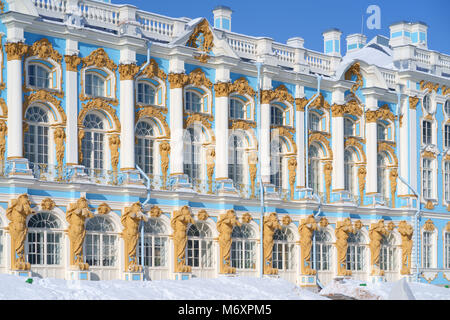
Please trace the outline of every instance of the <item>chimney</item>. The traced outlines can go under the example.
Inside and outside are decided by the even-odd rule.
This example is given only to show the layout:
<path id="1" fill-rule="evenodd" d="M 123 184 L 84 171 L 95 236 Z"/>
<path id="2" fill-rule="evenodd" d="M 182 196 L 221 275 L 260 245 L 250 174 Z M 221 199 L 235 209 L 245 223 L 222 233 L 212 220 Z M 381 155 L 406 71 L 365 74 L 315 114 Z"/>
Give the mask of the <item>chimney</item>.
<path id="1" fill-rule="evenodd" d="M 231 18 L 232 12 L 231 8 L 230 8 L 226 6 L 220 5 L 213 9 L 214 21 L 214 26 L 215 28 L 222 29 L 227 31 L 231 31 Z"/>
<path id="2" fill-rule="evenodd" d="M 393 24 L 389 26 L 390 32 L 390 36 L 389 45 L 392 47 L 407 45 L 411 44 L 411 22 L 402 21 Z"/>
<path id="3" fill-rule="evenodd" d="M 340 38 L 342 34 L 342 33 L 339 29 L 333 28 L 322 33 L 324 40 L 324 53 L 328 55 L 341 57 L 340 42 Z"/>
<path id="4" fill-rule="evenodd" d="M 348 53 L 356 51 L 363 47 L 366 43 L 367 38 L 365 35 L 361 34 L 351 34 L 346 37 L 346 52 Z"/>
<path id="5" fill-rule="evenodd" d="M 421 22 L 416 22 L 411 25 L 411 40 L 412 44 L 418 46 L 422 48 L 427 49 L 427 31 L 428 27 L 425 23 Z"/>

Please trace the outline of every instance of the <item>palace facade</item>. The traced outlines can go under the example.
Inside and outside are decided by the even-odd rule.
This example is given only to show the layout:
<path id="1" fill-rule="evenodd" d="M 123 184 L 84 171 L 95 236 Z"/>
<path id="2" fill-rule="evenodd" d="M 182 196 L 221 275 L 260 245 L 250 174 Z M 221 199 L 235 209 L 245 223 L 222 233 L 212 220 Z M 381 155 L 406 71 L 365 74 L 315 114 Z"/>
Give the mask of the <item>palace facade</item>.
<path id="1" fill-rule="evenodd" d="M 295 37 L 282 44 L 266 37 L 254 37 L 231 32 L 232 10 L 221 5 L 213 10 L 213 24 L 207 19 L 170 18 L 136 8 L 89 0 L 3 0 L 1 4 L 0 107 L 0 273 L 25 273 L 40 277 L 70 278 L 76 272 L 86 272 L 91 280 L 122 279 L 143 272 L 148 280 L 227 275 L 258 276 L 260 272 L 305 285 L 326 284 L 338 275 L 369 281 L 409 279 L 443 285 L 450 281 L 450 56 L 428 49 L 426 23 L 402 22 L 391 24 L 389 37 L 379 35 L 369 41 L 363 34 L 349 34 L 341 45 L 342 32 L 334 28 L 323 33 L 324 53 L 306 49 L 302 38 Z"/>

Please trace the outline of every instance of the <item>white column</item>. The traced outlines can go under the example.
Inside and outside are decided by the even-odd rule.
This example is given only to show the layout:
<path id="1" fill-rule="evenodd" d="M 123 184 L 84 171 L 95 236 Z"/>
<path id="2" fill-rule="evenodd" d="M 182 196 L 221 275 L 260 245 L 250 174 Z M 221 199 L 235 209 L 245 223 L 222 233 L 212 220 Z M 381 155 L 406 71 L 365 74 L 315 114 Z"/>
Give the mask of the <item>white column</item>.
<path id="1" fill-rule="evenodd" d="M 408 179 L 409 162 L 408 145 L 408 138 L 409 134 L 408 129 L 408 123 L 409 119 L 408 116 L 408 112 L 409 106 L 407 102 L 408 99 L 402 99 L 399 110 L 401 110 L 401 114 L 403 115 L 401 123 L 401 126 L 399 122 L 399 137 L 397 137 L 397 142 L 399 166 L 398 170 L 399 176 L 407 181 Z M 397 189 L 398 191 L 398 195 L 405 195 L 409 193 L 409 189 L 403 182 L 399 181 Z"/>
<path id="2" fill-rule="evenodd" d="M 170 105 L 169 109 L 170 123 L 171 134 L 170 145 L 171 149 L 170 156 L 170 171 L 172 175 L 179 174 L 183 174 L 183 156 L 184 158 L 183 149 L 183 87 L 178 87 L 174 88 L 171 82 L 170 95 Z"/>
<path id="3" fill-rule="evenodd" d="M 7 86 L 8 88 L 7 93 L 8 115 L 8 144 L 7 157 L 8 159 L 23 158 L 23 104 L 22 81 L 23 76 L 22 69 L 22 57 L 18 57 L 17 59 L 7 61 Z"/>
<path id="4" fill-rule="evenodd" d="M 416 191 L 420 193 L 417 189 L 418 185 L 417 180 L 418 182 L 418 165 L 419 167 L 418 160 L 419 162 L 418 155 L 418 148 L 421 141 L 417 141 L 417 131 L 420 126 L 418 127 L 416 106 L 409 105 L 409 110 L 409 120 L 408 118 L 409 134 L 409 178 L 405 177 L 409 183 Z"/>
<path id="5" fill-rule="evenodd" d="M 270 104 L 265 103 L 261 105 L 261 133 L 260 149 L 261 151 L 260 158 L 262 180 L 265 184 L 270 182 L 270 121 Z"/>
<path id="6" fill-rule="evenodd" d="M 377 192 L 377 134 L 377 125 L 376 120 L 370 122 L 366 120 L 366 148 L 367 164 L 366 187 L 366 194 L 375 193 Z M 367 108 L 372 111 L 377 110 L 377 99 L 370 96 L 366 96 L 366 102 Z"/>
<path id="7" fill-rule="evenodd" d="M 228 143 L 229 139 L 228 124 L 228 112 L 229 96 L 224 96 L 218 97 L 216 91 L 215 106 L 215 119 L 216 153 L 216 179 L 224 179 L 228 178 Z"/>
<path id="8" fill-rule="evenodd" d="M 68 39 L 65 59 L 66 63 L 66 112 L 67 116 L 66 133 L 66 163 L 69 165 L 78 165 L 78 129 L 77 125 L 78 117 L 78 74 L 77 67 L 81 60 L 77 55 L 78 49 L 77 51 L 78 42 L 74 41 Z M 72 51 L 68 47 L 73 47 Z"/>
<path id="9" fill-rule="evenodd" d="M 297 104 L 296 119 L 296 132 L 297 154 L 297 187 L 301 188 L 305 187 L 305 156 L 304 133 L 304 111 L 298 109 L 298 105 Z"/>
<path id="10" fill-rule="evenodd" d="M 120 169 L 135 169 L 135 145 L 134 130 L 135 126 L 134 119 L 134 80 L 120 80 L 120 116 L 121 126 Z"/>
<path id="11" fill-rule="evenodd" d="M 345 189 L 344 172 L 344 119 L 342 113 L 339 113 L 332 116 L 332 142 L 333 160 L 332 183 L 332 189 L 337 191 Z"/>

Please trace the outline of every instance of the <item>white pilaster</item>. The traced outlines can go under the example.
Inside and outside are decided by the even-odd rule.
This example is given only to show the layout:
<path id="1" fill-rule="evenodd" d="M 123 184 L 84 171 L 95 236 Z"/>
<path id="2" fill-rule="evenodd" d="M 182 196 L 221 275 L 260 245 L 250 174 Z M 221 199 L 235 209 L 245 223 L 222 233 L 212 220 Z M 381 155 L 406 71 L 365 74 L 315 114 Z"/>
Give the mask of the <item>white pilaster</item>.
<path id="1" fill-rule="evenodd" d="M 420 191 L 416 189 L 418 188 L 417 182 L 418 178 L 417 173 L 418 175 L 418 148 L 421 141 L 417 141 L 417 114 L 416 107 L 412 108 L 410 105 L 409 113 L 409 117 L 408 121 L 409 123 L 409 133 L 410 137 L 409 143 L 409 182 L 413 189 Z M 404 178 L 408 179 L 408 177 Z"/>
<path id="2" fill-rule="evenodd" d="M 78 164 L 78 132 L 77 128 L 78 110 L 78 73 L 75 71 L 70 71 L 66 68 L 66 112 L 67 116 L 66 137 L 66 163 L 75 165 Z"/>
<path id="3" fill-rule="evenodd" d="M 332 141 L 333 161 L 332 182 L 332 186 L 333 190 L 342 190 L 345 188 L 344 173 L 344 120 L 343 116 L 332 116 Z"/>
<path id="4" fill-rule="evenodd" d="M 170 145 L 171 149 L 170 156 L 170 171 L 172 175 L 179 174 L 183 174 L 183 156 L 184 158 L 183 149 L 183 88 L 170 88 L 170 105 L 169 110 L 170 120 L 171 136 Z"/>
<path id="5" fill-rule="evenodd" d="M 260 162 L 261 166 L 261 170 L 262 180 L 265 184 L 270 182 L 270 123 L 270 104 L 261 104 L 261 136 L 260 134 L 261 139 L 260 143 L 261 157 Z"/>
<path id="6" fill-rule="evenodd" d="M 304 133 L 304 111 L 296 111 L 296 130 L 297 152 L 297 187 L 305 187 L 305 156 Z"/>
<path id="7" fill-rule="evenodd" d="M 22 60 L 11 60 L 7 62 L 7 82 L 8 88 L 7 93 L 8 115 L 8 146 L 7 155 L 8 159 L 21 158 L 23 157 L 23 106 L 22 80 L 23 76 L 22 69 Z"/>
<path id="8" fill-rule="evenodd" d="M 228 95 L 223 97 L 215 97 L 215 117 L 216 155 L 216 179 L 224 179 L 228 178 L 228 143 L 229 139 L 228 120 L 228 109 L 229 99 Z"/>
<path id="9" fill-rule="evenodd" d="M 135 126 L 134 119 L 134 80 L 120 80 L 120 110 L 121 132 L 121 140 L 120 167 L 122 169 L 135 169 L 135 145 L 134 130 Z"/>
<path id="10" fill-rule="evenodd" d="M 366 193 L 368 194 L 377 192 L 377 128 L 377 123 L 366 121 L 366 148 L 367 164 L 366 187 Z M 366 101 L 367 108 L 372 111 L 377 109 L 377 100 L 375 97 L 367 96 Z"/>

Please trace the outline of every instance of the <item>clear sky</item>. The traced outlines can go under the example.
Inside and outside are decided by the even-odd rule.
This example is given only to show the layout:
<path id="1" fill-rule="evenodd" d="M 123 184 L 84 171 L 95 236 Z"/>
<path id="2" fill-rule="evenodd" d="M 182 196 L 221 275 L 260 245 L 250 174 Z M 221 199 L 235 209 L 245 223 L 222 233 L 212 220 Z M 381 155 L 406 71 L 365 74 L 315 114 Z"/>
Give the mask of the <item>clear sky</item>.
<path id="1" fill-rule="evenodd" d="M 380 34 L 389 37 L 389 24 L 400 21 L 422 21 L 428 25 L 428 48 L 450 55 L 450 0 L 306 0 L 209 0 L 110 0 L 115 4 L 132 4 L 140 9 L 172 17 L 205 17 L 212 23 L 212 9 L 218 5 L 225 5 L 233 9 L 232 22 L 232 31 L 253 36 L 264 36 L 272 38 L 278 42 L 285 43 L 288 38 L 298 36 L 305 38 L 305 48 L 323 52 L 323 41 L 322 32 L 331 28 L 338 28 L 343 32 L 341 48 L 344 52 L 345 38 L 348 34 L 360 33 L 362 16 L 364 16 L 364 33 L 369 41 L 373 36 Z M 380 7 L 381 15 L 381 30 L 369 30 L 365 24 L 370 15 L 365 12 L 370 5 L 376 5 Z"/>

